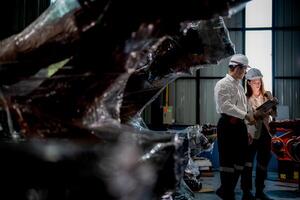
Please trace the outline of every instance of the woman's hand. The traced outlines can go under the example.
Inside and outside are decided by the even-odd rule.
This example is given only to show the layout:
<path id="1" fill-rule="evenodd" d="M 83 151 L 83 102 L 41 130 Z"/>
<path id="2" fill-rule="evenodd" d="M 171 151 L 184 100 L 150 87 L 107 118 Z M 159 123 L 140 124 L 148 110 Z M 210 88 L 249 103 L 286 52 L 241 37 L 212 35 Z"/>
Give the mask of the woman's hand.
<path id="1" fill-rule="evenodd" d="M 272 100 L 273 98 L 273 96 L 270 91 L 266 91 L 264 94 L 264 95 L 267 99 Z"/>

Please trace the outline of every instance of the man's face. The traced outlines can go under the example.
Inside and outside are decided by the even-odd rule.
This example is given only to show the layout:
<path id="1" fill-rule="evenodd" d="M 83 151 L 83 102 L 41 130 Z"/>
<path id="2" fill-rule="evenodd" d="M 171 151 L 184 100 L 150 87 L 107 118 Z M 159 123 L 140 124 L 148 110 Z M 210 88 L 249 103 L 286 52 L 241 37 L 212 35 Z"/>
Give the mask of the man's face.
<path id="1" fill-rule="evenodd" d="M 245 75 L 247 67 L 245 66 L 239 65 L 235 67 L 232 74 L 233 77 L 238 80 L 242 80 Z"/>

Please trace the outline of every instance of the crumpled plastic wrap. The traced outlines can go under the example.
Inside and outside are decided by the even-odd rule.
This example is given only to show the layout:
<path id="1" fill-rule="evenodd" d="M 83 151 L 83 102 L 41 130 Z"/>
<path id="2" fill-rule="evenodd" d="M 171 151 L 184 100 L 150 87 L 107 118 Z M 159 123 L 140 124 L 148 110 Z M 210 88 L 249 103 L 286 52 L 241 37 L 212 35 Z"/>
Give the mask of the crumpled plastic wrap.
<path id="1" fill-rule="evenodd" d="M 203 129 L 203 126 L 205 127 L 205 125 L 202 126 L 196 125 L 197 126 L 192 126 L 185 129 L 186 133 L 187 132 L 190 143 L 189 145 L 190 149 L 190 157 L 194 157 L 198 155 L 202 152 L 206 151 L 207 152 L 211 152 L 213 147 L 213 142 L 215 141 L 209 141 Z"/>
<path id="2" fill-rule="evenodd" d="M 0 42 L 0 83 L 9 84 L 19 81 L 32 75 L 42 68 L 52 63 L 57 62 L 67 57 L 70 57 L 75 54 L 78 44 L 83 33 L 94 27 L 100 14 L 105 12 L 106 5 L 108 1 L 89 1 L 67 0 L 58 0 L 53 4 L 31 24 L 20 33 L 12 36 Z"/>
<path id="3" fill-rule="evenodd" d="M 121 111 L 121 120 L 125 123 L 132 121 L 132 118 L 138 117 L 145 107 L 153 101 L 169 83 L 181 76 L 191 74 L 191 71 L 205 64 L 215 64 L 222 59 L 234 54 L 234 46 L 229 37 L 229 33 L 221 16 L 210 20 L 203 20 L 192 22 L 181 23 L 180 34 L 175 37 L 167 36 L 159 38 L 150 37 L 148 33 L 152 31 L 154 25 L 142 26 L 137 32 L 130 42 L 132 50 L 139 50 L 143 55 L 142 65 L 138 67 L 134 73 L 130 77 L 124 92 L 124 96 Z M 146 37 L 142 38 L 140 35 L 147 31 Z"/>
<path id="4" fill-rule="evenodd" d="M 70 57 L 77 53 L 76 51 L 81 49 L 82 41 L 91 36 L 93 28 L 102 31 L 97 34 L 104 41 L 99 40 L 94 42 L 93 47 L 98 48 L 101 43 L 103 48 L 106 48 L 106 52 L 99 50 L 99 54 L 103 53 L 106 56 L 110 56 L 116 45 L 125 45 L 120 43 L 128 38 L 138 27 L 141 23 L 154 23 L 160 21 L 162 25 L 160 29 L 170 35 L 175 33 L 178 23 L 189 20 L 193 20 L 210 19 L 216 16 L 228 16 L 230 11 L 237 11 L 242 8 L 236 9 L 241 5 L 245 4 L 248 0 L 238 0 L 234 1 L 226 0 L 201 0 L 199 1 L 193 0 L 174 2 L 169 0 L 165 1 L 155 0 L 146 6 L 137 0 L 120 1 L 106 0 L 56 0 L 39 18 L 20 33 L 4 40 L 0 44 L 0 79 L 1 83 L 10 84 L 34 74 L 38 70 L 54 62 L 60 61 L 66 57 Z M 162 31 L 157 31 L 156 35 L 160 35 Z M 172 5 L 172 9 L 168 9 Z M 114 37 L 114 41 L 110 40 Z"/>
<path id="5" fill-rule="evenodd" d="M 234 49 L 222 18 L 216 18 L 211 20 L 186 23 L 182 24 L 181 29 L 176 37 L 166 36 L 156 38 L 151 35 L 147 35 L 146 39 L 137 36 L 138 32 L 131 38 L 136 42 L 129 43 L 125 46 L 128 56 L 125 63 L 122 67 L 114 65 L 107 69 L 95 69 L 94 65 L 82 67 L 82 64 L 74 63 L 73 59 L 51 77 L 42 82 L 37 88 L 30 93 L 24 96 L 14 98 L 14 109 L 20 122 L 22 131 L 26 134 L 31 134 L 35 133 L 35 136 L 43 137 L 60 135 L 64 132 L 70 132 L 66 126 L 72 125 L 86 127 L 98 127 L 102 124 L 110 124 L 129 123 L 139 116 L 143 109 L 155 99 L 169 82 L 173 81 L 177 78 L 202 64 L 213 63 L 234 53 Z M 48 121 L 54 119 L 55 125 Z M 56 127 L 50 132 L 51 127 Z M 141 28 L 140 32 L 146 31 Z"/>
<path id="6" fill-rule="evenodd" d="M 123 200 L 158 199 L 163 190 L 157 174 L 166 179 L 160 171 L 166 166 L 170 167 L 177 162 L 166 163 L 164 158 L 173 155 L 168 148 L 175 147 L 171 137 L 153 133 L 145 138 L 139 134 L 119 129 L 108 127 L 104 132 L 95 130 L 95 134 L 101 134 L 101 141 L 94 143 L 83 141 L 78 142 L 63 140 L 28 140 L 17 143 L 5 142 L 0 144 L 2 165 L 0 167 L 0 172 L 2 179 L 6 184 L 0 188 L 1 194 L 1 198 L 8 199 L 30 199 L 27 195 L 36 195 L 38 199 L 118 199 Z M 148 153 L 148 150 L 159 142 L 165 145 L 147 160 L 142 160 L 143 155 Z M 172 181 L 169 186 L 163 185 L 165 189 L 173 190 Z M 175 175 L 171 171 L 168 175 Z"/>
<path id="7" fill-rule="evenodd" d="M 155 99 L 168 83 L 202 64 L 213 63 L 234 53 L 234 48 L 228 36 L 228 32 L 220 16 L 227 16 L 232 8 L 246 1 L 214 0 L 163 1 L 155 0 L 145 6 L 144 2 L 136 0 L 121 1 L 111 0 L 57 0 L 35 21 L 21 32 L 0 42 L 0 81 L 1 85 L 0 114 L 7 117 L 1 119 L 1 127 L 4 127 L 0 139 L 1 158 L 4 164 L 0 166 L 0 172 L 7 185 L 1 188 L 4 197 L 12 199 L 31 199 L 35 197 L 42 199 L 118 199 L 122 200 L 159 199 L 169 191 L 175 199 L 180 197 L 174 194 L 182 183 L 182 178 L 190 157 L 191 149 L 189 145 L 196 147 L 202 144 L 197 142 L 198 135 L 189 135 L 190 130 L 178 132 L 154 132 L 140 127 L 142 121 L 136 121 L 136 126 L 127 126 L 137 118 L 145 107 Z M 49 65 L 67 60 L 54 74 L 43 74 Z M 25 92 L 10 91 L 30 84 L 30 89 Z M 19 80 L 29 81 L 25 84 L 20 84 Z M 31 78 L 40 80 L 32 84 Z M 194 137 L 195 143 L 189 143 Z M 38 70 L 42 75 L 37 77 Z"/>
<path id="8" fill-rule="evenodd" d="M 63 199 L 79 199 L 88 193 L 95 195 L 95 198 L 116 199 L 158 199 L 167 191 L 174 191 L 180 181 L 187 162 L 186 158 L 186 154 L 188 146 L 185 142 L 187 137 L 179 137 L 173 134 L 160 132 L 146 131 L 141 132 L 127 126 L 123 126 L 120 128 L 113 126 L 108 126 L 89 130 L 97 139 L 89 140 L 77 139 L 61 140 L 55 139 L 41 140 L 33 139 L 21 141 L 17 143 L 6 142 L 2 142 L 0 146 L 2 158 L 4 164 L 0 166 L 0 173 L 4 173 L 1 180 L 20 180 L 13 186 L 9 184 L 0 188 L 4 193 L 12 198 L 24 198 L 25 193 L 15 193 L 11 194 L 12 191 L 34 192 L 39 194 L 43 193 L 47 193 L 47 199 L 58 198 Z M 77 198 L 72 195 L 79 195 Z"/>
<path id="9" fill-rule="evenodd" d="M 202 188 L 202 184 L 199 179 L 200 175 L 200 169 L 198 165 L 194 162 L 193 157 L 194 157 L 204 151 L 208 152 L 212 152 L 213 148 L 213 143 L 209 141 L 203 133 L 204 132 L 202 128 L 203 126 L 195 125 L 197 126 L 191 126 L 186 128 L 182 130 L 168 130 L 167 132 L 177 136 L 183 142 L 180 148 L 185 150 L 181 154 L 185 156 L 179 159 L 184 159 L 184 161 L 177 173 L 180 174 L 180 180 L 184 182 L 184 184 L 179 182 L 176 188 L 176 192 L 173 194 L 175 199 L 190 199 L 192 195 L 188 191 L 198 191 Z M 203 127 L 208 127 L 206 125 Z"/>

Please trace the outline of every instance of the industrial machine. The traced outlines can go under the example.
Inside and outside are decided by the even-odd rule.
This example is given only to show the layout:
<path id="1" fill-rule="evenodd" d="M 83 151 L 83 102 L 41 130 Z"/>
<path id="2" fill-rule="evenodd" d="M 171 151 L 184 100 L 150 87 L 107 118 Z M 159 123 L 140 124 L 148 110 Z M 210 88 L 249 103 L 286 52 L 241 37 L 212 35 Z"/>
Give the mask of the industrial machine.
<path id="1" fill-rule="evenodd" d="M 270 123 L 270 131 L 273 136 L 272 140 L 271 149 L 272 147 L 272 152 L 276 155 L 278 162 L 279 179 L 282 181 L 297 182 L 299 183 L 299 190 L 300 188 L 300 182 L 299 178 L 300 170 L 300 120 L 286 120 L 284 121 L 274 121 Z"/>

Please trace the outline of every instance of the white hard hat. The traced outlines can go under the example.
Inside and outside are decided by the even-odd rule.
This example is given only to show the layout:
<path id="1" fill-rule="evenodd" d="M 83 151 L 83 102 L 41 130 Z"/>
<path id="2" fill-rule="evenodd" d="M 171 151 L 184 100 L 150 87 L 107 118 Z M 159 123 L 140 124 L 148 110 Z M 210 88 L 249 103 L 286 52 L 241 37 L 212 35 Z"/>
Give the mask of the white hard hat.
<path id="1" fill-rule="evenodd" d="M 252 68 L 246 73 L 245 78 L 248 80 L 253 80 L 262 78 L 263 76 L 260 70 L 256 68 Z"/>
<path id="2" fill-rule="evenodd" d="M 248 59 L 245 55 L 241 54 L 236 54 L 232 56 L 229 63 L 229 66 L 233 66 L 240 65 L 247 67 L 249 67 L 248 63 L 249 63 Z"/>

